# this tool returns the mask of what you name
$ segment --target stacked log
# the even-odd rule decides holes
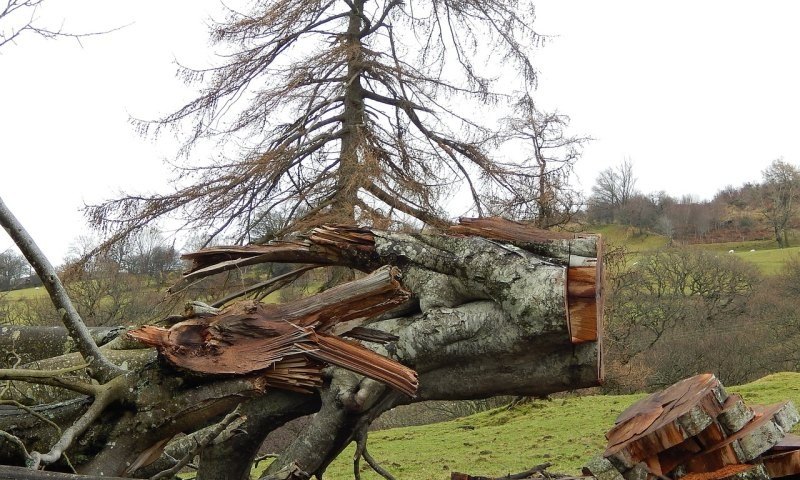
[[[631,406],[618,417],[613,428],[606,433],[608,444],[604,453],[587,463],[586,472],[601,480],[653,480],[658,479],[709,480],[762,480],[800,475],[800,438],[787,433],[800,419],[792,402],[788,401],[768,406],[747,406],[739,395],[729,395],[717,378],[711,374],[702,374],[681,381],[662,391],[654,393]]]

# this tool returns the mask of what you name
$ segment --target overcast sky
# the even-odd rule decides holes
[[[594,137],[577,167],[580,187],[587,192],[599,171],[631,159],[640,191],[664,191],[675,196],[690,194],[706,200],[724,186],[759,180],[763,169],[777,157],[799,165],[800,147],[795,137],[800,129],[800,66],[798,62],[800,2],[673,1],[669,2],[538,0],[536,30],[551,36],[533,59],[541,74],[536,98],[540,106],[572,117],[571,133]],[[82,47],[72,40],[45,41],[31,36],[0,50],[0,195],[55,263],[59,263],[76,237],[87,231],[79,209],[86,203],[98,202],[121,190],[148,192],[163,190],[170,173],[162,160],[174,157],[175,145],[170,137],[156,141],[139,137],[129,124],[129,117],[155,118],[182,104],[192,95],[175,76],[175,58],[188,65],[200,65],[212,59],[207,37],[208,18],[219,11],[219,0],[174,0],[104,1],[49,0],[39,14],[41,21],[73,31],[97,31],[123,25],[130,25],[112,34],[84,40]],[[0,252],[12,243],[1,238]]]

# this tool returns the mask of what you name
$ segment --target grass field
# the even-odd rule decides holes
[[[46,298],[47,293],[44,287],[32,287],[30,288],[0,292],[0,298],[2,298],[10,301],[34,299],[39,298]]]
[[[690,248],[697,248],[727,254],[732,249],[734,255],[757,266],[761,272],[767,275],[775,275],[789,259],[800,255],[800,246],[782,249],[778,248],[776,242],[771,240],[763,240],[759,241],[732,242],[705,244],[692,244]],[[634,228],[620,225],[591,226],[587,231],[602,234],[607,245],[623,245],[634,255],[663,248],[669,244],[669,240],[665,237],[654,233],[642,232]]]
[[[450,471],[459,471],[476,475],[498,476],[523,471],[539,463],[552,462],[551,472],[578,474],[583,464],[592,456],[601,452],[604,446],[604,432],[611,428],[617,415],[643,395],[619,396],[576,396],[546,401],[534,401],[509,410],[501,408],[451,421],[424,426],[393,429],[370,433],[368,448],[371,454],[399,479],[429,480],[449,478]],[[740,393],[748,404],[768,404],[786,400],[800,401],[800,373],[778,373],[743,386],[728,388],[729,393]],[[326,478],[334,480],[353,478],[352,467],[353,448],[349,447],[326,471]],[[362,469],[362,479],[377,480],[381,478],[368,469]]]

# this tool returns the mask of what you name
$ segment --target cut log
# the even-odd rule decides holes
[[[787,433],[781,441],[776,444],[771,450],[777,453],[778,452],[796,450],[800,449],[800,436],[791,433]]]
[[[685,441],[697,435],[710,426],[723,409],[723,405],[727,397],[723,387],[713,374],[702,374],[679,382],[663,391],[655,393],[639,401],[626,410],[617,418],[615,426],[606,434],[608,445],[604,455],[619,469],[623,471],[632,468],[637,464]]]
[[[585,466],[582,473],[593,476],[598,480],[624,480],[624,478],[617,468],[606,458],[602,456],[597,456],[590,459]]]
[[[749,422],[753,419],[754,415],[753,410],[745,405],[740,395],[733,394],[729,396],[724,405],[723,410],[717,419],[719,423],[729,435],[740,430]]]
[[[567,280],[568,321],[570,336],[573,343],[592,342],[599,340],[600,324],[603,306],[602,277],[602,241],[598,235],[573,234],[536,229],[524,224],[497,217],[487,218],[461,218],[458,225],[450,227],[449,232],[464,235],[474,235],[510,243],[532,253],[549,258],[568,267]]]
[[[768,474],[772,478],[778,478],[792,476],[800,474],[800,449],[783,451],[762,456],[761,460]]]

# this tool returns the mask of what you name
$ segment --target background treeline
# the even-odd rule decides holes
[[[781,160],[776,160],[764,171],[761,182],[749,182],[739,187],[729,186],[722,189],[710,200],[700,200],[692,196],[674,197],[665,192],[644,193],[636,189],[636,179],[632,162],[627,161],[616,167],[604,170],[594,182],[591,195],[587,202],[586,219],[589,224],[604,224],[617,223],[660,234],[682,243],[705,243],[769,239],[775,239],[779,247],[789,246],[788,231],[798,225],[795,210],[796,197],[800,191],[800,174],[795,166]]]

